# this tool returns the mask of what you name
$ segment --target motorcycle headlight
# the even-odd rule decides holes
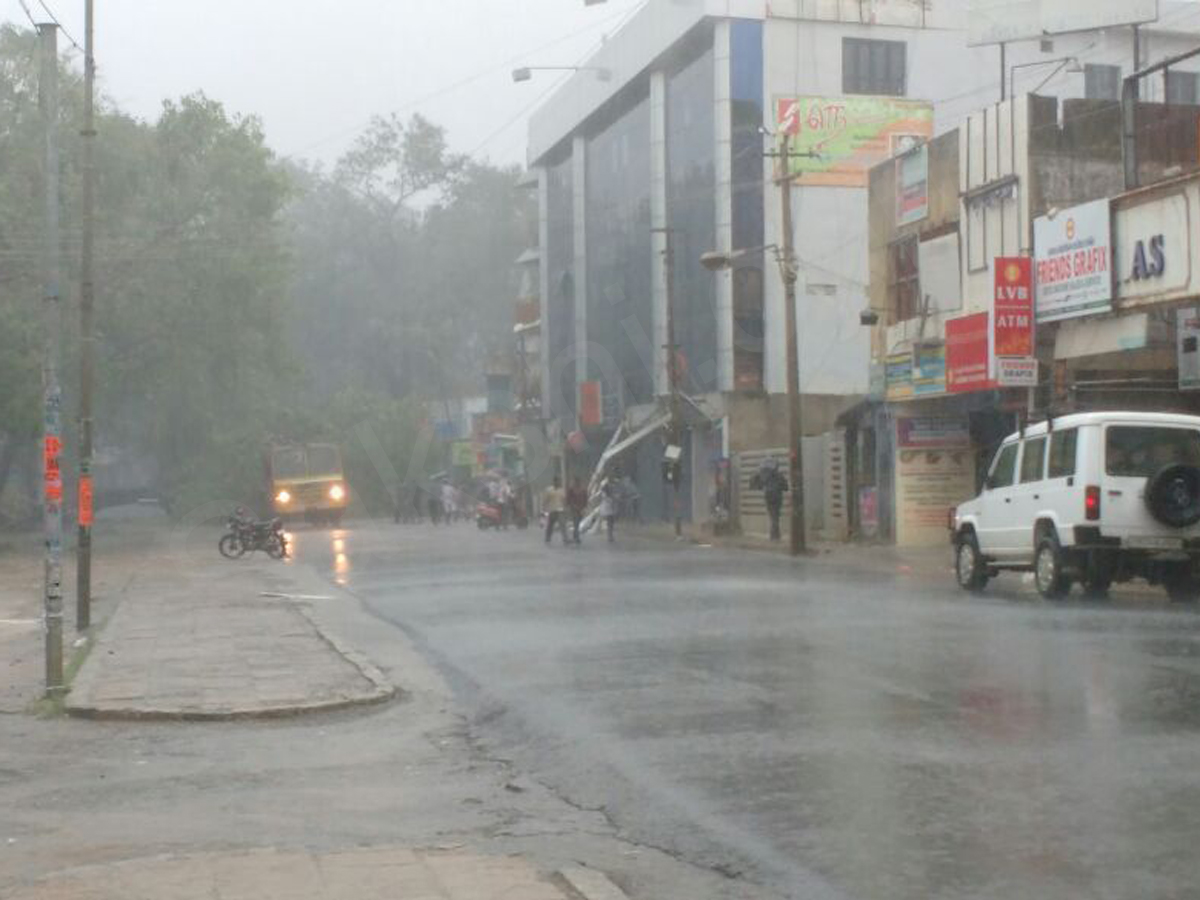
[[[333,485],[330,489],[329,494],[330,498],[335,501],[341,501],[345,496],[344,488],[340,485]]]
[[[285,505],[291,502],[291,494],[286,490],[280,490],[276,496],[276,501],[281,504]]]

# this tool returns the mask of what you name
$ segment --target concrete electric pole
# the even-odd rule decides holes
[[[790,137],[785,131],[782,137],[780,156],[781,172],[777,180],[782,200],[782,256],[781,265],[785,291],[785,318],[787,361],[786,403],[789,444],[790,485],[792,493],[792,503],[790,529],[790,551],[792,555],[801,555],[806,550],[804,507],[802,401],[799,384],[799,352],[797,334],[796,287],[798,276],[795,252],[791,187],[792,183]]]
[[[93,491],[92,475],[94,370],[95,362],[94,305],[94,145],[96,136],[94,114],[95,67],[94,52],[94,0],[86,0],[85,10],[84,115],[82,135],[82,236],[80,313],[80,383],[77,570],[76,629],[82,632],[90,627],[91,611]]]
[[[62,438],[62,395],[59,377],[61,354],[62,318],[60,279],[58,101],[57,26],[41,22],[38,26],[41,53],[39,100],[44,136],[44,227],[42,253],[44,350],[43,355],[43,501],[45,544],[44,579],[44,614],[46,689],[48,697],[59,695],[64,691],[62,630],[63,608],[62,564],[62,508],[63,482],[61,468]]]

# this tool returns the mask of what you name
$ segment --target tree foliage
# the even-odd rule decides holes
[[[380,508],[389,484],[354,435],[365,430],[385,451],[393,471],[406,473],[426,401],[477,392],[486,359],[507,345],[515,290],[513,262],[528,241],[534,219],[532,198],[516,188],[518,172],[472,161],[449,150],[444,130],[424,118],[378,117],[331,171],[280,160],[270,151],[257,118],[232,114],[218,102],[198,94],[165,103],[155,122],[136,121],[102,98],[97,119],[97,445],[101,453],[134,461],[173,511],[182,514],[214,500],[251,499],[263,491],[262,449],[268,439],[336,439],[344,445],[351,482],[370,507]],[[31,485],[40,425],[40,283],[38,268],[43,181],[34,33],[8,26],[0,28],[0,500],[13,460]],[[77,299],[71,287],[78,283],[81,79],[66,63],[60,71],[63,241],[68,452],[73,448]]]

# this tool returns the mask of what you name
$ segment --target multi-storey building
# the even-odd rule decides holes
[[[529,163],[539,189],[542,406],[552,444],[561,439],[567,466],[588,472],[615,436],[623,451],[617,463],[639,486],[643,516],[667,516],[672,500],[661,479],[662,441],[655,437],[670,384],[670,332],[689,431],[684,443],[684,516],[703,523],[719,499],[746,531],[763,531],[760,503],[744,489],[745,475],[763,455],[786,453],[784,390],[787,382],[784,289],[776,265],[782,189],[791,191],[799,275],[797,306],[800,380],[806,451],[809,526],[840,534],[850,504],[839,490],[840,446],[836,440],[817,440],[870,391],[872,331],[860,323],[869,302],[868,173],[872,165],[958,125],[969,113],[1012,91],[1114,99],[1134,60],[1178,48],[1179,37],[1152,24],[1012,42],[1005,47],[968,45],[966,0],[651,0],[536,111],[529,126]],[[713,274],[699,260],[709,250],[733,255],[733,268]],[[793,137],[788,179],[774,150],[783,130]],[[1181,97],[1197,87],[1182,71],[1163,88]],[[1163,22],[1190,4],[1164,4]]]

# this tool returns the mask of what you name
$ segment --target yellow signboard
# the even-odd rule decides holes
[[[827,186],[866,187],[870,168],[927,141],[933,136],[934,112],[932,103],[874,96],[832,98],[812,96],[783,97],[776,100],[776,125],[779,133],[790,135],[789,169],[798,184]]]

